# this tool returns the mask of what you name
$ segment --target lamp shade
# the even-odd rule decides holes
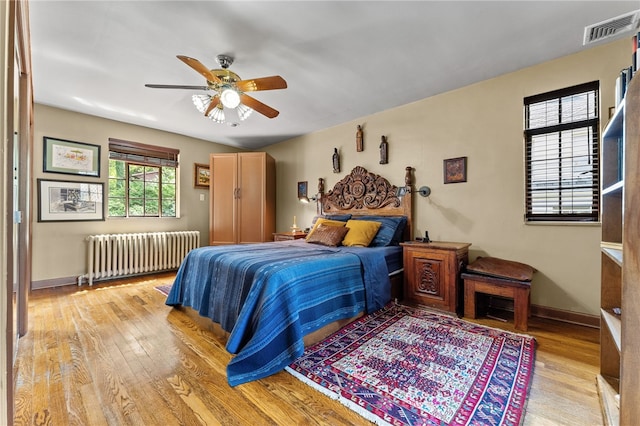
[[[242,121],[246,119],[251,115],[254,110],[250,108],[243,104],[239,104],[236,110],[240,119]]]
[[[219,105],[212,109],[212,110],[208,115],[209,118],[214,121],[218,123],[224,123],[225,119],[225,115],[221,105]]]
[[[211,96],[207,95],[193,95],[192,98],[193,102],[195,106],[199,112],[204,113],[211,100]]]
[[[228,108],[237,108],[240,103],[240,99],[239,95],[236,90],[230,89],[226,89],[221,92],[220,99],[223,105]]]

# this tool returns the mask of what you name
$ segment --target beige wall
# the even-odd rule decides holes
[[[315,193],[318,177],[326,178],[327,189],[358,165],[388,178],[392,184],[403,185],[405,165],[414,167],[416,188],[427,184],[433,191],[429,198],[415,196],[415,236],[422,235],[427,229],[432,240],[471,242],[471,260],[482,254],[528,263],[538,269],[532,287],[532,303],[557,309],[596,315],[599,311],[600,250],[600,225],[528,225],[524,224],[523,97],[594,80],[601,80],[601,104],[602,127],[606,124],[609,107],[614,105],[614,82],[620,70],[630,64],[629,41],[625,39],[436,96],[268,147],[267,151],[277,159],[278,201],[278,231],[288,230],[295,214],[299,226],[308,226],[315,212],[315,206],[297,203],[296,196],[296,181],[309,181],[310,194]],[[443,159],[468,156],[468,179],[467,183],[443,184]],[[389,142],[389,164],[379,165],[379,144],[383,134]],[[357,123],[364,127],[365,150],[356,153],[355,137]],[[332,174],[331,157],[335,146],[340,151],[342,174]]]
[[[630,63],[628,40],[624,39],[473,85],[267,147],[277,161],[277,230],[287,231],[296,215],[298,226],[308,225],[315,213],[315,206],[299,204],[296,197],[298,181],[308,181],[310,195],[316,192],[318,177],[324,178],[328,189],[357,164],[386,177],[394,184],[403,185],[405,166],[415,167],[415,186],[430,185],[433,194],[428,198],[415,197],[415,235],[422,235],[426,229],[434,240],[471,242],[471,259],[481,255],[496,256],[528,263],[540,270],[533,280],[532,303],[557,309],[596,315],[599,310],[599,249],[600,225],[526,225],[523,220],[524,171],[523,166],[523,97],[594,80],[601,80],[601,111],[603,128],[614,97],[614,82],[620,70]],[[182,212],[181,219],[108,219],[104,222],[35,223],[33,229],[33,281],[52,280],[84,274],[85,236],[95,233],[199,229],[205,245],[208,228],[208,192],[192,188],[193,162],[204,162],[210,152],[235,151],[231,148],[186,137],[38,105],[35,114],[34,188],[36,178],[75,180],[73,175],[42,174],[42,139],[44,135],[102,145],[102,182],[106,182],[108,137],[179,148],[181,152],[180,188]],[[468,182],[443,185],[442,159],[468,156]],[[389,141],[389,164],[380,165],[378,147],[383,134]],[[356,124],[362,124],[365,134],[364,152],[355,151]],[[340,150],[342,173],[333,175],[331,160],[334,147]],[[205,201],[199,201],[199,194],[205,194]]]
[[[34,223],[32,248],[33,264],[32,278],[33,282],[53,280],[71,281],[86,272],[86,246],[85,237],[92,234],[109,233],[196,230],[200,231],[202,245],[206,245],[208,238],[208,212],[209,194],[207,190],[193,188],[193,163],[208,163],[209,152],[237,152],[234,148],[175,134],[82,114],[38,104],[35,109],[33,202],[34,208],[34,222],[37,218],[37,193],[36,179],[41,178],[57,180],[76,180],[105,183],[106,192],[108,167],[108,138],[114,138],[161,146],[167,146],[180,149],[179,193],[181,210],[180,218],[153,218],[107,219],[103,222],[52,222]],[[85,178],[71,175],[54,173],[43,173],[43,136],[53,137],[93,144],[101,145],[101,178]],[[200,201],[200,195],[204,195],[204,200]]]

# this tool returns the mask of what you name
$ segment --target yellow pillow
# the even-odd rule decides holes
[[[344,227],[346,224],[346,222],[339,221],[326,219],[322,218],[319,218],[314,225],[312,229],[309,233],[306,238],[308,240],[320,224],[322,224],[326,226],[335,226]]]
[[[376,235],[381,226],[380,222],[360,220],[347,220],[346,227],[350,229],[341,243],[345,246],[353,246],[368,247],[369,245]]]

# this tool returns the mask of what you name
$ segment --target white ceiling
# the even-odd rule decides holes
[[[30,14],[34,94],[35,102],[238,147],[257,149],[293,137],[323,129],[588,48],[582,44],[584,27],[640,8],[640,1],[291,1],[78,1],[30,0]],[[280,115],[272,120],[255,113],[236,127],[213,122],[196,111],[190,96],[203,91],[145,88],[144,83],[191,85],[205,85],[205,78],[176,58],[178,54],[194,57],[210,68],[219,68],[215,56],[225,53],[236,58],[230,69],[244,79],[280,75],[289,83],[287,89],[251,93],[255,98],[280,111]]]

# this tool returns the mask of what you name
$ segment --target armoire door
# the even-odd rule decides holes
[[[263,242],[265,198],[265,182],[266,170],[265,153],[257,152],[255,153],[242,153],[238,155],[238,186],[239,188],[237,200],[238,210],[239,234],[238,243],[250,243]]]
[[[210,195],[210,224],[209,228],[210,236],[209,241],[211,245],[233,244],[237,243],[238,227],[237,216],[237,197],[238,191],[237,154],[233,153],[227,154],[214,154],[210,155],[210,168],[211,172]]]

